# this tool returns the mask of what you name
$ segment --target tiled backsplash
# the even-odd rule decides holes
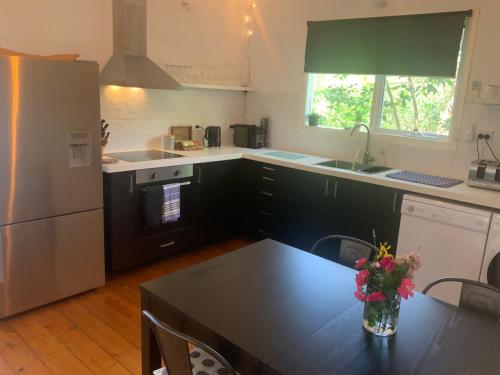
[[[232,144],[232,132],[229,128],[230,124],[241,122],[243,115],[243,95],[239,92],[235,92],[211,90],[148,90],[136,88],[126,88],[110,86],[101,86],[101,115],[110,125],[108,129],[111,133],[105,152],[150,148],[158,148],[160,144],[160,135],[169,134],[170,126],[187,125],[192,125],[194,138],[201,141],[204,131],[193,129],[196,124],[203,126],[217,125],[222,127],[222,143],[226,145]]]

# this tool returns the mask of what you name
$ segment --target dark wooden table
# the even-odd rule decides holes
[[[142,307],[174,327],[207,343],[228,359],[243,375],[264,374],[330,375],[335,374],[454,374],[500,374],[500,323],[420,294],[402,303],[398,332],[392,338],[378,338],[364,331],[361,325],[363,306],[353,298],[355,271],[272,240],[265,240],[141,285]],[[142,329],[143,359],[143,374],[149,374],[160,365],[160,357],[153,338],[146,329]]]

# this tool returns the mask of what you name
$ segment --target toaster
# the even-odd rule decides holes
[[[483,160],[480,159],[472,161],[469,167],[468,181],[468,185],[471,186],[489,189],[496,190],[500,191],[500,162],[497,161]]]

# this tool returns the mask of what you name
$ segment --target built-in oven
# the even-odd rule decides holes
[[[135,233],[136,239],[158,236],[179,230],[182,228],[191,226],[192,218],[192,189],[193,165],[187,165],[173,166],[140,170],[136,170],[136,187],[135,191],[137,208],[136,212]]]

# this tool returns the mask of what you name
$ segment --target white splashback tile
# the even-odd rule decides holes
[[[101,115],[110,125],[108,129],[111,133],[105,152],[150,148],[158,148],[160,144],[160,136],[170,132],[170,126],[193,125],[193,139],[201,141],[203,136],[203,131],[194,129],[194,126],[198,124],[202,126],[217,125],[222,127],[222,144],[227,145],[232,144],[232,132],[228,125],[243,121],[243,95],[239,92],[231,92],[211,90],[154,90],[123,88],[108,86],[101,86]]]

